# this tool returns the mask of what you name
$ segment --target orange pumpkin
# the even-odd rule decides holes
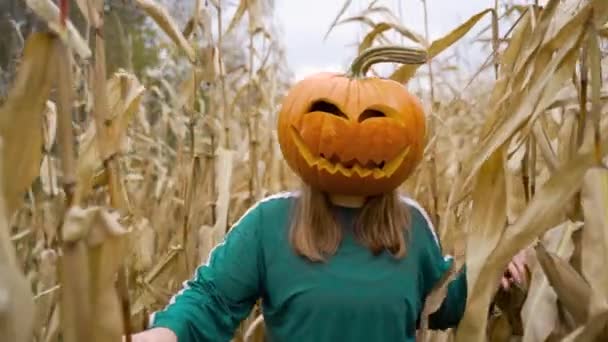
[[[355,74],[319,73],[302,80],[295,85],[284,98],[278,118],[278,137],[282,152],[289,166],[309,185],[325,192],[344,195],[369,196],[391,191],[403,183],[422,159],[426,129],[424,112],[419,100],[408,92],[402,84],[388,79],[362,77]]]

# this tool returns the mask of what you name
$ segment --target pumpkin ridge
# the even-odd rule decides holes
[[[346,92],[346,96],[344,100],[344,102],[346,109],[346,114],[350,121],[351,119],[351,115],[352,115],[349,110],[350,109],[349,102],[351,90],[352,83],[350,79],[347,79],[347,84],[346,88],[347,88]]]

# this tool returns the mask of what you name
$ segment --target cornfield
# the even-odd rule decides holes
[[[139,0],[130,1],[158,31],[159,60],[144,72],[134,72],[132,41],[121,41],[126,62],[118,69],[108,73],[105,26],[109,19],[104,0],[22,0],[40,25],[21,39],[13,74],[0,74],[0,89],[6,78],[6,91],[0,91],[0,186],[0,335],[4,341],[120,341],[123,335],[144,330],[150,313],[163,307],[248,207],[266,195],[298,187],[300,182],[283,161],[276,137],[276,114],[282,98],[293,81],[273,24],[273,1],[241,0],[236,5],[219,0],[185,0],[186,15],[178,19],[163,1]],[[337,25],[359,25],[366,32],[352,55],[382,44],[404,44],[426,50],[429,60],[425,65],[384,65],[369,72],[399,81],[416,93],[425,105],[429,129],[424,160],[401,189],[424,204],[436,226],[445,252],[455,256],[454,268],[467,265],[469,297],[465,314],[458,328],[447,332],[419,331],[420,341],[608,341],[608,119],[606,79],[608,24],[608,0],[554,0],[516,4],[497,0],[435,41],[413,30],[380,1],[373,1],[360,13],[347,17],[348,0],[329,28],[328,35]],[[459,69],[462,59],[451,53],[475,27],[483,27],[475,41],[491,52],[472,74]],[[506,291],[496,287],[510,259],[522,249],[527,253],[529,281]],[[238,330],[232,341],[263,341],[265,331],[261,311],[256,308]],[[444,296],[448,277],[429,295],[423,316],[431,314]],[[80,25],[73,24],[73,12],[83,19]]]

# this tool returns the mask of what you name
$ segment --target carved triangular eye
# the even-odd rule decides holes
[[[323,100],[318,100],[320,101],[315,101],[310,107],[308,112],[312,112],[317,111],[323,112],[341,117],[347,119],[349,118],[337,107],[337,106],[333,104]]]
[[[367,119],[377,117],[386,117],[386,115],[382,112],[378,110],[371,109],[367,109],[359,115],[358,121],[361,122]]]

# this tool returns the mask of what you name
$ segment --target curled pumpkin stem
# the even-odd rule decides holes
[[[427,60],[427,54],[425,50],[415,48],[398,46],[383,46],[379,47],[374,47],[364,50],[352,63],[348,74],[350,77],[361,78],[365,76],[365,75],[374,64],[383,63],[417,64],[424,64]]]

